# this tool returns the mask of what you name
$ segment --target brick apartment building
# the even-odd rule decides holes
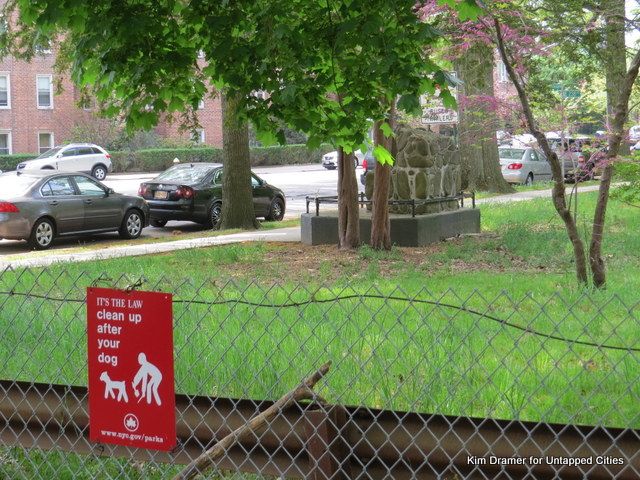
[[[42,50],[30,63],[8,57],[0,60],[0,154],[28,153],[32,154],[41,153],[54,146],[69,142],[74,127],[90,120],[96,113],[90,108],[84,108],[79,105],[80,99],[79,91],[67,77],[61,78],[62,92],[56,93],[56,75],[54,71],[55,53],[49,50]],[[199,122],[203,128],[198,133],[198,143],[222,147],[221,112],[221,105],[218,97],[212,99],[207,97],[202,101],[198,112]],[[176,139],[189,139],[189,132],[179,132],[179,126],[175,123],[162,122],[154,130],[162,137]],[[97,143],[93,138],[85,138],[86,142]]]

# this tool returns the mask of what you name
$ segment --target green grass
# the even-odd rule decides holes
[[[639,349],[640,289],[640,217],[634,209],[613,201],[609,207],[605,243],[609,280],[607,291],[593,291],[576,285],[571,250],[562,226],[547,199],[507,205],[482,205],[483,234],[444,242],[428,247],[379,252],[366,247],[351,253],[328,247],[254,243],[181,251],[169,254],[56,266],[38,270],[6,272],[0,277],[0,291],[31,291],[61,298],[83,298],[84,288],[98,278],[110,278],[98,284],[123,286],[144,276],[144,288],[174,292],[175,352],[177,391],[185,393],[275,400],[326,359],[335,362],[319,393],[331,402],[391,409],[459,415],[640,428],[640,356],[636,353],[589,347],[536,336],[531,331],[598,343]],[[0,294],[0,369],[3,378],[84,385],[86,378],[85,310],[82,303],[57,302]],[[242,304],[236,300],[267,304],[329,300],[337,295],[375,294],[405,296],[434,301],[439,305],[370,298],[354,298],[278,308]],[[591,217],[595,194],[579,195],[580,231],[585,230]],[[525,332],[443,304],[463,306],[531,330]],[[191,301],[231,301],[217,305],[197,305]]]

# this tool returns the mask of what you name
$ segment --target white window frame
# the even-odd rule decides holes
[[[504,63],[500,58],[497,63],[498,77],[498,81],[503,83],[509,81],[509,78],[508,73],[506,67]]]
[[[11,109],[11,89],[10,74],[7,72],[0,72],[0,77],[4,76],[7,80],[7,106],[0,106],[0,109]]]
[[[53,75],[49,74],[36,74],[36,103],[38,109],[49,110],[54,108],[53,81]],[[39,96],[38,79],[44,77],[49,78],[49,86],[50,106],[41,106],[39,103]]]
[[[95,106],[95,99],[92,97],[88,97],[86,98],[82,98],[80,102],[80,105],[83,111],[89,112],[94,110]]]
[[[52,148],[55,146],[54,133],[50,131],[39,131],[37,132],[38,138],[38,153],[40,154],[45,152],[42,151],[42,147],[40,143],[40,135],[43,134],[49,134],[50,136],[50,145],[51,146],[47,147],[47,150]]]
[[[197,137],[193,135],[192,136],[192,141],[194,141],[197,145],[201,145],[205,144],[205,130],[203,129],[197,129],[192,133],[197,133]]]
[[[45,46],[39,44],[35,46],[35,53],[40,56],[44,56],[52,54],[52,50],[50,42],[47,42],[47,45]]]
[[[7,139],[8,153],[6,153],[10,155],[13,154],[12,143],[12,131],[10,130],[0,130],[0,135],[4,135],[5,134],[7,135]]]

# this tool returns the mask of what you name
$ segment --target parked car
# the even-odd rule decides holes
[[[629,142],[633,144],[634,144],[639,141],[640,141],[640,125],[636,125],[629,128]]]
[[[337,168],[338,151],[329,152],[322,157],[322,163],[323,167],[329,170],[332,170]],[[365,156],[360,150],[356,150],[354,153],[355,158],[354,163],[356,168],[361,164]]]
[[[589,162],[590,153],[594,150],[604,150],[601,146],[602,139],[597,139],[593,140],[584,136],[566,136],[562,141],[559,139],[551,139],[551,147],[556,153],[561,163],[565,180],[570,182],[576,180],[581,181],[592,178],[595,174],[595,162]]]
[[[68,145],[55,147],[41,154],[35,159],[22,162],[17,166],[17,171],[46,170],[54,170],[86,173],[101,181],[105,179],[112,167],[111,156],[103,148],[93,144],[70,144]]]
[[[366,177],[369,172],[374,171],[376,166],[377,162],[371,150],[366,152],[366,153],[363,159],[362,164],[363,172],[360,177],[360,181],[363,186],[366,186]]]
[[[139,197],[119,194],[87,175],[80,173],[63,174],[58,172],[28,171],[6,172],[0,175],[0,239],[23,239],[28,241],[30,247],[37,249],[49,248],[56,237],[118,231],[123,238],[130,239],[139,237],[143,228],[149,223],[149,207],[145,201]]]
[[[222,165],[213,163],[192,163],[174,165],[150,181],[140,184],[139,195],[148,201],[151,211],[151,225],[155,227],[164,227],[169,220],[181,220],[191,221],[215,228],[219,226],[222,210]],[[252,185],[255,214],[268,220],[279,221],[285,216],[285,195],[281,190],[271,185],[252,173]]]
[[[517,184],[531,185],[535,180],[550,180],[552,177],[551,167],[542,151],[531,147],[526,148],[504,147],[498,149],[500,163],[503,177],[507,182]]]

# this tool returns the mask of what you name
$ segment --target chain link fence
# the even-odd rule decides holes
[[[455,292],[404,291],[402,286],[386,284],[365,288],[355,285],[312,287],[285,284],[271,285],[210,280],[198,284],[171,276],[145,281],[141,288],[174,294],[174,342],[178,447],[169,453],[89,443],[88,438],[87,389],[86,287],[93,286],[124,288],[140,279],[126,276],[114,278],[54,269],[6,271],[0,276],[0,479],[171,478],[209,447],[280,398],[328,360],[333,366],[316,387],[318,399],[288,407],[266,425],[235,443],[213,467],[202,474],[207,478],[245,478],[640,478],[640,302],[597,293],[512,296],[505,292],[488,297],[479,290],[463,295]]]

